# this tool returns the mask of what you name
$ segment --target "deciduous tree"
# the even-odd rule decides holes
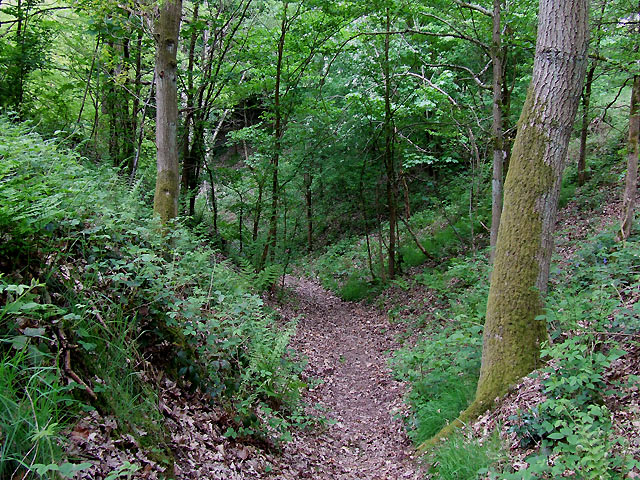
[[[155,31],[156,51],[156,109],[157,178],[154,199],[154,211],[160,218],[163,223],[177,216],[179,188],[179,172],[177,138],[178,104],[177,93],[177,50],[182,8],[182,0],[163,0],[159,8]]]
[[[588,0],[540,0],[539,24],[533,75],[521,116],[504,189],[504,205],[497,242],[485,323],[481,372],[473,409],[478,411],[488,407],[494,399],[520,378],[538,366],[540,343],[546,339],[546,324],[536,318],[542,311],[548,281],[558,197],[567,149],[583,83],[586,63]]]

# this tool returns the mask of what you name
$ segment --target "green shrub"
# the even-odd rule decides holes
[[[232,411],[248,416],[271,408],[272,417],[299,418],[299,390],[305,386],[298,378],[300,367],[292,360],[284,344],[291,334],[282,335],[274,317],[257,294],[281,273],[276,266],[258,274],[246,268],[237,269],[228,261],[220,261],[216,251],[176,220],[163,237],[159,233],[141,181],[129,189],[115,170],[86,163],[74,153],[59,149],[27,131],[26,126],[0,120],[0,222],[3,248],[25,253],[9,265],[0,265],[13,272],[18,266],[23,274],[43,285],[39,294],[55,300],[60,327],[70,342],[79,346],[73,353],[74,367],[98,398],[96,404],[121,418],[121,428],[133,432],[138,424],[162,447],[164,434],[155,394],[138,372],[148,358],[188,388],[200,388]],[[30,320],[50,336],[53,326],[40,313]],[[0,323],[0,337],[20,336],[18,329]],[[272,427],[257,425],[252,431],[270,432]],[[291,424],[279,421],[281,435]],[[80,389],[76,396],[86,402]]]
[[[367,297],[371,292],[368,282],[367,282],[358,275],[354,274],[349,277],[343,286],[339,289],[339,295],[343,300],[350,301],[357,301]]]
[[[408,267],[412,267],[420,265],[424,263],[428,259],[416,246],[412,245],[408,245],[400,248],[399,253],[402,259],[402,264]]]
[[[0,328],[12,334],[3,336],[0,346],[0,478],[12,478],[35,471],[41,478],[55,478],[71,476],[75,471],[85,468],[91,464],[74,465],[62,460],[62,432],[75,410],[71,392],[75,385],[62,386],[55,356],[48,348],[49,339],[45,329],[28,327],[16,331],[16,323],[25,321],[33,315],[47,316],[58,312],[54,305],[37,303],[38,298],[34,291],[42,285],[13,285],[4,283],[0,276],[0,295],[6,298],[5,305],[0,308]]]
[[[550,361],[541,373],[544,401],[535,408],[512,417],[512,432],[518,436],[522,447],[540,446],[541,453],[528,458],[529,467],[513,474],[504,475],[506,479],[559,478],[567,471],[576,471],[584,479],[620,479],[635,465],[632,460],[614,454],[622,440],[616,438],[611,423],[611,414],[605,404],[605,395],[615,394],[615,388],[608,392],[604,374],[614,361],[624,354],[611,334],[637,332],[640,328],[637,312],[625,309],[621,302],[621,293],[637,284],[638,247],[633,241],[623,245],[614,241],[612,232],[605,232],[596,236],[576,254],[577,263],[573,274],[549,294],[547,311],[538,319],[547,320],[554,344],[544,348],[541,355]]]

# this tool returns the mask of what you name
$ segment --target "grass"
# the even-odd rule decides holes
[[[68,389],[60,384],[57,369],[50,356],[37,351],[33,347],[19,350],[11,349],[0,358],[0,428],[2,443],[0,449],[0,478],[12,478],[30,470],[32,466],[39,464],[47,465],[58,463],[61,457],[61,431],[69,417],[64,412],[72,402]]]
[[[428,383],[415,386],[412,396],[418,397],[414,400],[415,418],[415,429],[411,431],[411,437],[415,444],[419,445],[433,436],[450,421],[454,419],[470,404],[474,397],[476,384],[475,379],[468,376],[451,376],[436,380],[431,376]]]
[[[486,441],[482,443],[478,440],[467,438],[458,432],[452,436],[432,453],[430,459],[433,465],[429,472],[436,475],[436,478],[443,480],[476,480],[480,474],[487,473],[490,467],[499,462],[501,446],[498,436],[494,434]]]

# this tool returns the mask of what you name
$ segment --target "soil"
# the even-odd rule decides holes
[[[323,380],[307,392],[304,400],[310,405],[316,405],[331,422],[323,433],[296,434],[294,440],[285,447],[283,460],[299,467],[293,476],[282,476],[283,479],[297,478],[345,480],[350,479],[384,480],[389,479],[417,479],[423,477],[404,429],[402,418],[407,414],[402,400],[407,386],[393,378],[387,363],[392,351],[400,346],[395,340],[402,331],[400,326],[392,324],[386,315],[364,304],[344,302],[311,280],[287,277],[286,285],[291,288],[293,297],[281,311],[285,319],[300,315],[297,333],[291,345],[308,360],[306,375]]]

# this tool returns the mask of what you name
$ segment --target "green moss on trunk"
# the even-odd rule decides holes
[[[173,171],[167,170],[157,172],[156,187],[154,198],[154,213],[158,214],[163,224],[177,216],[178,204],[177,200],[178,198],[179,182],[178,175]]]
[[[531,94],[524,108],[521,123],[505,185],[505,206],[502,216],[498,240],[500,247],[496,254],[487,309],[482,366],[477,394],[477,402],[489,403],[518,379],[536,368],[539,356],[540,342],[546,337],[546,328],[544,323],[534,318],[541,313],[542,305],[540,293],[536,287],[540,271],[541,241],[543,230],[543,214],[540,210],[542,199],[550,195],[555,183],[555,175],[552,167],[545,162],[549,139],[538,125],[537,117],[543,114],[534,108]]]

